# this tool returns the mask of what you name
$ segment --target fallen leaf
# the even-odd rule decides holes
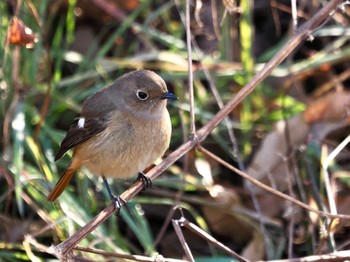
[[[38,42],[38,34],[34,33],[33,32],[28,26],[23,23],[24,22],[17,17],[15,16],[11,19],[9,28],[7,34],[7,41],[12,44],[24,46],[29,49],[31,49],[35,46],[33,45]]]

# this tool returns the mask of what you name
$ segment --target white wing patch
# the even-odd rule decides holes
[[[84,128],[85,122],[85,118],[84,117],[80,117],[77,124],[78,126],[78,128]]]

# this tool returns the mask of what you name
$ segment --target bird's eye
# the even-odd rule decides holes
[[[148,98],[148,94],[140,90],[138,90],[136,94],[139,99],[143,101],[147,99]]]

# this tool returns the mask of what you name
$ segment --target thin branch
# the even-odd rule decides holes
[[[26,0],[26,2],[41,31],[42,36],[43,40],[43,44],[46,54],[46,60],[47,66],[46,64],[47,74],[47,88],[44,100],[41,108],[40,117],[39,121],[35,129],[35,141],[38,142],[38,139],[41,128],[44,122],[48,112],[51,99],[52,87],[52,72],[51,68],[52,66],[52,62],[50,52],[50,45],[48,42],[48,35],[45,27],[42,23],[40,19],[40,17],[35,7],[31,1],[30,0]]]
[[[164,236],[169,225],[171,221],[174,216],[176,209],[177,208],[171,208],[166,217],[161,228],[154,241],[154,247],[157,247],[160,243]],[[177,205],[179,201],[179,194],[176,194],[175,199],[176,199],[175,202]],[[182,195],[182,190],[181,193]]]
[[[274,189],[253,178],[247,174],[234,167],[233,166],[217,156],[204,148],[200,146],[197,148],[203,153],[213,159],[227,168],[231,170],[250,182],[264,190],[265,190],[277,196],[294,204],[299,206],[304,209],[317,214],[318,215],[322,217],[334,219],[350,219],[350,215],[338,214],[333,214],[317,210],[298,200],[292,197]]]
[[[212,93],[216,102],[220,109],[224,108],[224,103],[221,98],[219,92],[216,87],[213,79],[211,75],[207,66],[202,62],[204,57],[204,56],[201,52],[196,40],[193,38],[191,42],[194,48],[195,53],[203,71],[206,79],[207,80]],[[226,125],[228,134],[230,138],[232,145],[232,155],[236,160],[241,170],[245,170],[244,164],[240,155],[237,141],[230,118],[227,115],[224,120]],[[175,4],[177,8],[181,18],[182,23],[186,26],[186,20],[185,16],[181,10],[179,1],[175,0]],[[216,4],[215,1],[212,1],[211,6],[216,8]],[[195,122],[191,120],[191,124]],[[190,110],[190,115],[192,114]],[[192,73],[192,69],[190,72]]]
[[[312,31],[329,18],[330,13],[334,11],[343,1],[341,0],[333,0],[324,7],[306,23],[298,31],[285,45],[264,67],[261,71],[257,73],[247,85],[238,92],[234,98],[226,104],[226,106],[221,110],[203,127],[197,133],[197,137],[192,137],[146,174],[153,180],[156,178],[177,160],[206,138],[217,125],[248,95],[254,90],[256,86],[268,76],[274,68],[284,60],[301,42],[309,37]],[[60,244],[56,247],[56,254],[59,258],[63,258],[84,238],[100,224],[108,218],[115,210],[114,204],[107,207],[91,221],[65,241]],[[309,206],[279,192],[277,195],[294,203],[302,206],[306,209],[317,213],[322,216],[335,218],[350,219],[350,216],[344,215],[332,215],[312,209]],[[127,202],[143,189],[142,183],[138,181],[120,196]],[[247,179],[252,179],[244,173],[235,169],[237,173],[241,174]],[[261,186],[266,187],[263,183]],[[228,163],[224,162],[225,166]]]
[[[333,214],[337,214],[337,210],[336,203],[334,197],[333,191],[331,187],[330,179],[328,169],[328,163],[325,162],[330,159],[327,155],[328,153],[328,149],[327,145],[323,144],[322,146],[321,153],[321,160],[322,166],[321,173],[323,178],[323,182],[324,184],[327,197],[330,211]],[[336,147],[339,148],[340,146]],[[350,136],[347,137],[350,138]]]
[[[199,48],[197,43],[194,38],[193,41],[193,46],[195,47],[195,51],[200,63],[205,76],[215,100],[221,110],[224,106],[224,103],[222,99],[211,75],[207,67],[204,63],[202,63],[203,56],[200,55]],[[239,167],[241,171],[245,170],[245,167],[241,157],[236,137],[234,131],[233,126],[229,117],[227,115],[224,119],[225,123],[231,143],[232,143],[232,154],[234,158],[237,162]]]
[[[329,165],[335,158],[350,142],[350,135],[348,135],[334,150],[330,153],[322,164],[322,166],[324,169],[328,169]]]
[[[202,238],[219,248],[239,261],[243,262],[247,262],[248,260],[240,256],[235,252],[225,245],[218,241],[206,232],[194,224],[190,222],[186,219],[185,218],[181,218],[178,222],[180,225],[186,228],[192,232],[198,235]]]
[[[192,58],[192,47],[191,42],[192,38],[190,26],[191,19],[190,14],[190,0],[186,0],[186,24],[185,22],[186,28],[187,47],[188,59],[188,72],[189,76],[188,81],[189,81],[188,85],[189,89],[190,111],[190,127],[191,135],[195,135],[196,130],[195,123],[195,117],[194,110],[195,112],[194,100],[193,79]]]
[[[151,262],[158,261],[157,256],[155,257],[150,257],[137,255],[123,254],[120,253],[110,252],[94,248],[82,247],[83,246],[78,246],[73,249],[77,250],[102,255],[106,257],[113,257],[117,258],[143,262]],[[186,262],[183,260],[175,259],[165,258],[160,255],[158,255],[159,257],[159,261],[170,262]]]
[[[328,254],[322,255],[317,255],[309,256],[301,258],[288,259],[280,260],[273,260],[273,262],[308,262],[313,261],[332,262],[337,262],[348,261],[350,258],[350,251],[346,250],[348,251],[340,251]]]
[[[183,233],[181,229],[181,224],[180,220],[177,220],[173,219],[172,222],[175,232],[180,242],[187,257],[189,261],[193,262],[195,261],[191,251],[184,237]]]
[[[296,0],[292,0],[291,2],[292,16],[293,25],[293,29],[296,29],[298,24],[297,9],[297,5]]]
[[[197,133],[198,138],[203,137],[207,137],[216,126],[247,96],[254,90],[256,86],[266,78],[271,73],[273,69],[283,61],[302,41],[309,38],[312,32],[318,28],[323,22],[329,18],[331,14],[343,1],[341,0],[333,0],[326,5],[307,22],[303,24],[293,37],[280,49],[270,61],[265,64],[261,71],[258,72],[245,87],[240,90],[231,101],[229,101],[223,109],[218,112],[212,120],[207,123],[204,127],[200,129]]]
[[[220,96],[219,92],[215,85],[214,81],[210,73],[208,68],[202,61],[204,56],[201,52],[196,40],[192,37],[191,42],[194,48],[194,50],[200,64],[213,95],[220,109],[224,108],[224,103]],[[244,170],[245,168],[239,152],[238,144],[234,133],[233,126],[228,116],[224,119],[228,132],[228,134],[232,144],[232,152],[233,156],[236,160],[241,170]],[[180,8],[180,4],[178,0],[175,0],[175,4],[177,8],[181,18],[182,23],[186,26],[186,20],[185,16]],[[211,5],[216,7],[215,0]]]

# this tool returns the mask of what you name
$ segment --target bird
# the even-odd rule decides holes
[[[141,179],[145,188],[149,186],[152,181],[142,172],[164,154],[169,147],[172,129],[170,116],[166,106],[168,99],[177,99],[176,95],[168,91],[166,84],[162,78],[154,72],[149,70],[136,70],[123,75],[111,84],[101,89],[89,97],[83,102],[81,112],[69,129],[61,143],[60,147],[55,158],[55,162],[62,158],[68,150],[73,149],[71,161],[68,167],[48,196],[49,201],[54,201],[59,197],[70,181],[77,170],[85,166],[92,174],[102,177],[111,199],[115,202],[116,209],[121,208],[121,199],[113,195],[108,185],[106,177],[122,179],[138,174],[138,179]]]

